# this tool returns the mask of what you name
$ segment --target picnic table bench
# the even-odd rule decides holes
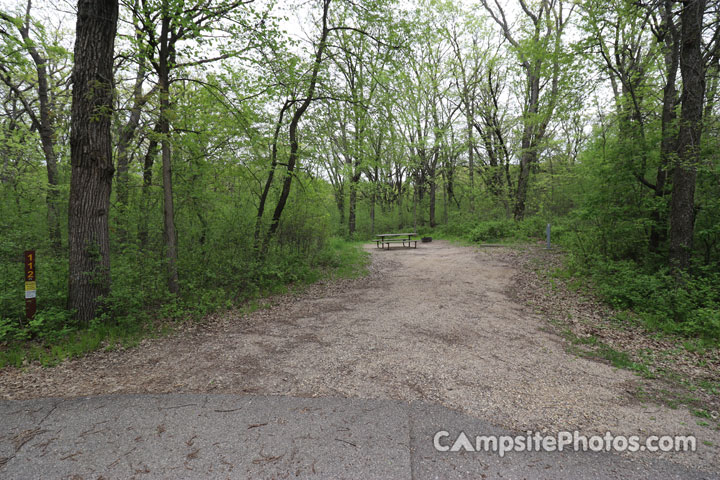
[[[385,248],[386,244],[389,251],[391,243],[402,243],[403,247],[411,248],[411,244],[415,248],[417,248],[417,239],[413,239],[412,237],[417,236],[417,233],[405,233],[383,234],[377,234],[375,239],[377,248]]]

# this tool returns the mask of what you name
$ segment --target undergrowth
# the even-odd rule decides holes
[[[196,275],[183,282],[181,296],[171,296],[162,284],[157,283],[156,276],[144,276],[145,272],[159,267],[148,259],[138,263],[132,262],[129,254],[116,258],[113,267],[114,278],[112,295],[105,299],[105,311],[88,326],[84,328],[77,324],[59,300],[64,298],[63,284],[50,281],[57,276],[66,276],[60,261],[53,262],[45,260],[39,283],[38,311],[32,320],[27,321],[22,318],[22,264],[15,265],[20,281],[13,285],[4,285],[0,318],[0,368],[37,362],[45,366],[55,365],[67,358],[78,357],[99,349],[131,348],[145,338],[163,335],[173,330],[173,326],[183,321],[199,321],[210,313],[231,308],[245,308],[251,310],[260,306],[258,299],[316,282],[323,278],[356,277],[365,274],[368,258],[358,242],[350,242],[337,238],[331,238],[319,249],[311,254],[294,253],[289,251],[277,252],[263,265],[248,262],[244,268],[237,266],[238,274],[232,277],[233,266],[228,266],[224,277],[201,279]]]

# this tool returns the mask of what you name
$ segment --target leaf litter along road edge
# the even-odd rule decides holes
[[[684,345],[689,339],[664,335],[649,331],[638,322],[616,320],[620,314],[595,297],[591,290],[569,287],[574,279],[553,274],[564,268],[565,255],[560,251],[528,246],[520,246],[500,253],[518,267],[512,296],[532,308],[548,320],[550,329],[567,340],[569,351],[588,358],[594,358],[631,371],[648,380],[640,384],[634,396],[641,401],[653,400],[675,408],[687,407],[701,418],[706,417],[720,427],[720,349],[689,350]]]

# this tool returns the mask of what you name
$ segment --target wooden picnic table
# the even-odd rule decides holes
[[[417,239],[413,239],[412,237],[417,236],[417,233],[413,232],[411,233],[394,233],[376,234],[376,242],[377,248],[384,248],[386,244],[389,251],[391,243],[402,243],[404,247],[410,248],[414,242],[414,248],[417,248]]]

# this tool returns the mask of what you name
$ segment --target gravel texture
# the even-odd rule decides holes
[[[630,372],[568,353],[565,340],[548,330],[547,319],[518,299],[516,288],[528,288],[519,278],[530,273],[518,270],[508,250],[462,247],[439,241],[409,249],[397,247],[385,252],[367,245],[373,257],[369,277],[314,285],[301,294],[273,298],[271,307],[245,315],[231,312],[213,317],[200,326],[186,328],[169,337],[144,341],[137,349],[96,353],[49,368],[32,365],[19,370],[10,368],[0,371],[0,399],[23,399],[51,396],[68,397],[115,393],[247,393],[273,395],[354,397],[434,402],[509,429],[552,432],[576,429],[587,435],[609,431],[617,435],[697,435],[698,452],[655,456],[709,471],[720,472],[720,432],[715,425],[704,426],[685,408],[672,409],[652,403],[641,404],[633,394],[644,380]]]

